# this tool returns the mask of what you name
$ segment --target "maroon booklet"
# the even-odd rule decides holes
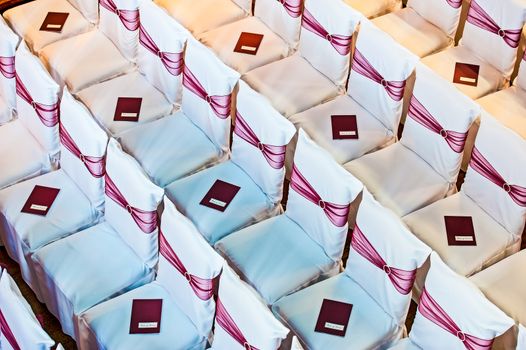
[[[125,121],[136,122],[139,120],[139,116],[142,102],[142,98],[130,97],[119,97],[117,103],[114,117],[114,121]]]
[[[129,334],[143,334],[160,333],[163,299],[134,299],[133,301],[132,308]]]
[[[36,185],[28,198],[21,211],[25,213],[34,214],[44,216],[46,216],[59,193],[60,189]]]
[[[359,137],[358,133],[357,120],[356,115],[332,115],[331,118],[333,139],[358,139]]]
[[[54,12],[48,12],[48,13],[43,22],[40,28],[40,31],[44,31],[55,32],[59,33],[61,32],[66,21],[70,13]]]
[[[254,33],[242,32],[234,49],[234,52],[242,53],[247,54],[256,55],[263,39],[264,35]]]
[[[240,189],[240,187],[220,180],[216,180],[216,181],[199,204],[224,212],[228,206],[234,198]]]
[[[471,64],[463,63],[456,63],[453,81],[454,83],[467,85],[472,86],[478,86],[478,81],[480,66]]]
[[[448,243],[449,246],[477,246],[474,227],[472,217],[466,216],[444,216]]]
[[[353,306],[352,304],[326,299],[324,299],[322,305],[318,318],[315,329],[316,332],[320,332],[338,336],[344,337],[346,333]]]

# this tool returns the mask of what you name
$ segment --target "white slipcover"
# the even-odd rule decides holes
[[[233,350],[240,350],[254,347],[258,349],[273,350],[277,350],[282,342],[290,331],[276,319],[253,290],[242,281],[239,278],[229,267],[225,265],[222,276],[218,296],[218,302],[223,306],[221,315],[218,315],[219,309],[216,313],[216,323],[214,337],[211,349],[216,350],[230,349]],[[228,332],[232,332],[232,329],[224,330],[225,324],[229,325],[233,323],[236,326],[238,335],[246,339],[246,345],[234,339]],[[230,317],[230,322],[224,322]],[[221,317],[221,321],[217,320]]]
[[[368,18],[372,18],[400,9],[402,5],[402,0],[369,0],[365,1],[361,0],[344,0],[345,3],[351,6],[362,13]]]
[[[105,36],[111,40],[125,58],[130,61],[135,62],[137,57],[137,52],[139,44],[139,27],[134,24],[128,24],[129,28],[125,25],[123,17],[118,13],[110,11],[99,3],[99,9],[100,21],[97,29],[101,31]],[[131,11],[138,11],[140,0],[112,0],[118,10]]]
[[[0,77],[0,125],[8,122],[13,119],[16,108],[16,94],[15,79],[10,72],[4,71],[6,69],[13,68],[8,66],[11,62],[6,61],[0,63],[1,68]],[[16,50],[20,39],[8,26],[1,16],[0,19],[0,56],[4,58],[3,60],[10,57],[15,57]]]
[[[409,0],[407,6],[415,11],[426,20],[437,27],[450,38],[454,39],[459,23],[462,7],[462,1],[456,0]]]
[[[42,328],[28,303],[23,296],[15,282],[6,270],[0,270],[0,313],[9,328],[12,338],[7,339],[6,332],[0,332],[0,346],[3,350],[34,349],[49,350],[56,344]]]
[[[519,332],[518,337],[517,350],[522,350],[526,349],[526,327],[522,326],[524,325],[519,325]]]
[[[514,81],[514,85],[519,86],[521,89],[526,90],[526,49],[520,63],[520,65],[518,75]]]

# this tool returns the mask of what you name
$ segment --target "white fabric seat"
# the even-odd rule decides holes
[[[396,10],[402,8],[402,2],[399,0],[370,0],[366,1],[360,0],[344,0],[344,2],[351,6],[360,12],[368,18],[373,18]]]
[[[508,88],[486,96],[476,101],[485,110],[505,126],[515,131],[524,138],[526,138],[526,91],[517,86],[513,86]]]
[[[39,0],[32,2],[16,6],[4,12],[3,16],[10,24],[18,35],[24,38],[24,39],[33,52],[39,52],[46,46],[50,44],[91,30],[93,26],[87,18],[73,5],[67,0]],[[40,27],[49,12],[69,13],[61,32],[40,31]]]
[[[0,70],[2,71],[0,74],[0,125],[4,124],[12,120],[16,114],[16,90],[15,67],[12,66],[16,51],[20,38],[14,33],[1,16],[0,17],[0,54],[3,58],[0,64]]]
[[[229,23],[239,20],[248,15],[248,12],[239,6],[234,2],[230,0],[201,0],[198,2],[191,0],[155,0],[156,4],[166,9],[166,11],[193,34],[199,34]]]
[[[0,95],[0,120],[6,122],[10,121],[12,119],[13,115],[13,111],[10,106],[5,100],[3,96]]]

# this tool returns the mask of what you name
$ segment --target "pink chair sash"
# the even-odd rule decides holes
[[[259,350],[259,349],[249,344],[248,342],[232,318],[229,314],[219,298],[218,298],[216,302],[216,320],[217,324],[235,340],[247,350]]]
[[[499,173],[482,154],[475,146],[473,149],[470,164],[469,162],[470,167],[496,185],[503,189],[511,198],[516,204],[522,207],[526,207],[526,187],[515,185],[508,184],[504,179]]]
[[[106,9],[111,12],[117,15],[126,29],[130,31],[134,31],[138,29],[140,25],[140,17],[138,9],[132,10],[122,10],[118,9],[115,3],[111,0],[99,0],[99,4]]]
[[[15,72],[15,57],[8,57],[0,56],[0,71],[5,78],[10,79],[14,78],[16,73]]]
[[[283,168],[285,162],[286,146],[278,146],[265,144],[260,141],[258,137],[241,115],[237,111],[234,133],[242,139],[251,145],[258,148],[262,153],[265,158],[271,167],[275,169],[279,169]]]
[[[493,339],[489,340],[481,339],[463,332],[460,328],[454,321],[429,294],[425,288],[424,288],[422,292],[418,308],[420,314],[441,328],[458,338],[464,345],[467,350],[487,350],[491,349],[493,343]]]
[[[145,211],[134,207],[130,205],[117,187],[111,179],[107,173],[105,175],[105,180],[106,184],[105,189],[105,194],[121,207],[127,210],[135,222],[138,226],[143,232],[148,234],[154,232],[158,225],[158,217],[156,211]]]
[[[302,12],[303,0],[276,0],[282,4],[286,11],[291,17],[296,18],[300,17]]]
[[[221,119],[226,119],[230,116],[231,106],[231,94],[223,96],[216,95],[211,97],[206,91],[199,81],[185,64],[183,75],[183,86],[188,89],[200,98],[206,101],[210,106],[216,115]]]
[[[350,209],[350,204],[342,205],[324,201],[316,191],[299,171],[294,163],[290,181],[290,187],[300,195],[314,204],[319,206],[324,212],[330,221],[337,227],[342,227],[346,225],[348,221],[348,217]]]
[[[476,0],[472,0],[468,14],[467,21],[472,24],[484,30],[488,31],[492,33],[500,36],[509,46],[513,48],[517,48],[519,44],[522,28],[518,29],[502,29],[477,2]]]
[[[352,39],[352,35],[350,36],[334,34],[330,34],[316,19],[305,7],[303,15],[302,27],[311,32],[328,41],[336,50],[340,55],[344,56],[350,54]]]
[[[375,266],[385,272],[395,288],[401,294],[406,295],[410,293],[412,289],[416,276],[416,270],[409,271],[395,268],[388,265],[380,255],[361,230],[357,224],[353,230],[353,234],[351,242],[351,247],[363,257]]]
[[[140,25],[139,32],[139,41],[141,45],[153,54],[159,57],[159,58],[169,73],[174,76],[178,76],[182,73],[184,64],[183,52],[176,53],[168,52],[162,52],[145,29],[144,26]]]
[[[218,280],[219,275],[214,279],[203,279],[189,273],[185,266],[173,250],[163,233],[159,229],[159,246],[160,254],[182,275],[186,278],[190,286],[198,298],[204,301],[210,300],[214,295],[215,290]]]
[[[105,156],[100,157],[90,156],[83,155],[80,149],[72,137],[69,133],[65,128],[61,122],[59,128],[60,141],[64,147],[82,162],[93,177],[100,178],[104,176],[105,172],[105,166],[106,160]]]
[[[383,86],[387,93],[393,100],[397,101],[401,101],[403,97],[406,84],[406,81],[389,81],[383,78],[383,77],[370,63],[360,51],[356,48],[353,59],[352,70],[377,83]]]
[[[32,106],[41,121],[44,125],[48,127],[52,127],[56,126],[59,122],[59,108],[60,104],[58,100],[54,105],[47,105],[35,102],[27,89],[18,75],[16,75],[16,94],[20,97],[26,102]]]
[[[462,1],[464,0],[446,0],[446,1],[451,7],[459,9],[462,5]]]
[[[463,133],[444,129],[440,124],[430,113],[414,95],[413,95],[409,106],[408,115],[415,121],[433,132],[442,136],[452,150],[457,153],[463,153],[464,147],[467,137],[467,132]]]
[[[20,346],[18,345],[17,341],[8,324],[1,310],[0,311],[0,334],[7,340],[11,347],[15,350],[21,350]]]

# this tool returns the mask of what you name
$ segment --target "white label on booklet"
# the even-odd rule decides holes
[[[30,209],[40,211],[46,211],[48,208],[48,206],[38,205],[36,204],[32,204],[30,207]]]
[[[209,201],[209,203],[220,206],[221,207],[225,207],[227,204],[228,203],[212,198]]]
[[[138,324],[138,328],[141,329],[146,329],[157,328],[158,324],[158,322],[139,322]]]
[[[460,77],[459,80],[463,82],[475,83],[476,81],[476,79],[472,78],[464,77]]]
[[[243,45],[242,47],[241,45],[241,50],[252,51],[256,51],[257,49],[256,47],[248,46]]]
[[[52,29],[58,29],[62,27],[62,25],[60,24],[47,24],[47,26],[45,27]]]
[[[336,324],[328,322],[325,323],[325,328],[339,331],[343,331],[345,328],[345,326],[343,325]]]
[[[123,112],[122,114],[121,112],[121,117],[124,118],[133,118],[137,117],[137,113],[129,113]]]
[[[341,136],[354,136],[356,135],[356,131],[340,131],[339,134]]]
[[[455,236],[455,238],[456,241],[468,242],[472,242],[473,240],[473,236],[466,236],[459,235]]]

